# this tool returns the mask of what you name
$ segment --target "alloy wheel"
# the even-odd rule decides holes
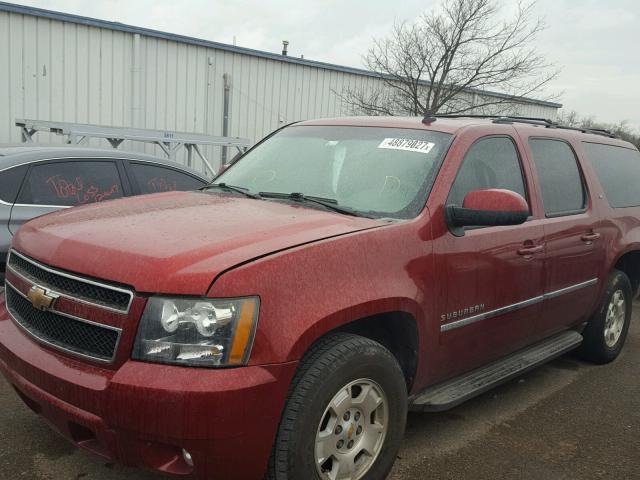
[[[626,304],[624,294],[621,290],[616,290],[612,296],[609,304],[607,308],[607,313],[605,321],[604,337],[607,347],[614,348],[621,336],[625,324],[626,316]]]
[[[359,379],[347,384],[336,393],[326,408],[317,431],[315,443],[315,463],[318,473],[323,480],[359,480],[370,470],[382,449],[388,428],[388,403],[385,392],[377,383],[369,379]]]

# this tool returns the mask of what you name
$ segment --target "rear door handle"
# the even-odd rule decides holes
[[[599,239],[601,235],[598,233],[590,233],[581,236],[581,240],[586,243],[590,244],[594,241]]]
[[[528,256],[536,254],[541,252],[545,249],[543,245],[538,245],[536,246],[530,246],[522,248],[517,251],[518,255],[524,256]]]

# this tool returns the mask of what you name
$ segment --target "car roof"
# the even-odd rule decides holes
[[[356,116],[354,117],[343,117],[308,120],[296,123],[295,126],[347,126],[370,127],[395,128],[413,129],[428,130],[454,134],[462,128],[470,124],[479,123],[477,119],[466,121],[462,119],[438,119],[430,124],[426,124],[422,123],[422,117],[379,116]]]
[[[476,127],[492,127],[498,132],[513,128],[528,135],[533,135],[564,139],[572,138],[579,141],[607,144],[622,147],[636,149],[634,145],[621,139],[577,129],[568,129],[554,123],[546,124],[541,122],[537,124],[520,122],[515,116],[512,121],[509,117],[496,123],[497,117],[440,117],[436,116],[434,121],[423,123],[423,117],[377,116],[360,116],[358,117],[343,117],[309,120],[296,123],[294,126],[346,126],[369,127],[413,129],[441,132],[455,135],[464,129]]]
[[[179,169],[208,181],[203,173],[175,161],[146,154],[113,149],[91,148],[67,145],[63,146],[25,143],[26,144],[0,144],[0,171],[19,165],[45,160],[62,158],[72,160],[80,160],[88,158],[104,158],[137,160],[164,165]]]

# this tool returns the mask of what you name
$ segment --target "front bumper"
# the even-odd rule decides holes
[[[103,457],[131,466],[137,466],[172,474],[202,479],[259,479],[263,477],[296,363],[217,370],[179,367],[127,361],[115,371],[92,366],[50,350],[27,338],[9,318],[0,293],[0,370],[28,406],[42,417],[55,429],[75,444]],[[192,455],[194,467],[189,466],[182,456],[182,448]]]

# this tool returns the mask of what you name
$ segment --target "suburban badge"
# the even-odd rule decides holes
[[[458,319],[463,318],[476,313],[482,312],[486,309],[484,303],[481,304],[473,305],[469,307],[462,308],[458,310],[446,313],[441,315],[441,322],[444,322]]]

